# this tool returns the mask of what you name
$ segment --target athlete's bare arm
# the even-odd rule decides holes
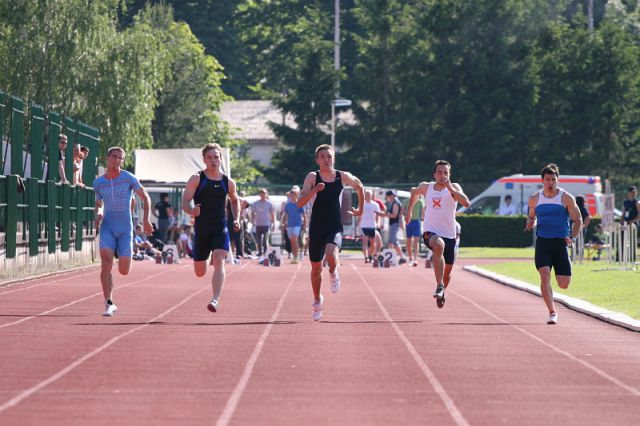
[[[234,180],[228,177],[228,195],[230,202],[231,210],[233,217],[233,222],[232,224],[234,231],[239,232],[240,228],[239,216],[241,211],[240,201],[237,194],[237,189],[236,184]]]
[[[154,229],[150,221],[150,211],[151,205],[150,207],[151,202],[150,198],[145,188],[141,186],[141,187],[134,192],[142,199],[143,203],[143,227],[145,234],[150,235],[154,233]]]
[[[429,182],[421,182],[417,187],[411,190],[411,194],[407,208],[407,212],[411,212],[416,202],[420,195],[424,195],[426,197],[428,190],[429,186]],[[405,218],[406,225],[411,221],[411,215],[407,214]]]
[[[317,185],[315,185],[316,176],[316,172],[310,172],[306,177],[297,204],[298,207],[302,207],[308,203],[313,197],[317,193],[324,189],[325,184],[321,182]]]
[[[470,207],[470,202],[468,198],[464,193],[460,185],[456,183],[451,183],[447,178],[446,183],[447,187],[450,192],[455,200],[459,202],[462,206],[466,207]]]
[[[341,172],[343,182],[355,189],[357,194],[358,202],[358,208],[352,208],[349,213],[354,216],[358,216],[362,215],[364,206],[364,187],[361,181],[357,177],[346,171]]]
[[[192,207],[190,202],[192,201],[200,181],[199,175],[193,174],[189,179],[185,188],[182,199],[182,210],[186,213],[194,217],[199,216],[200,212],[200,208],[199,204]]]
[[[528,204],[528,216],[526,224],[524,231],[532,231],[536,224],[536,220],[535,209],[539,194],[535,193],[529,197]]]
[[[96,200],[95,205],[95,223],[96,231],[98,231],[103,218],[103,201],[101,200]]]
[[[567,239],[567,244],[571,245],[572,241],[570,240],[577,237],[582,227],[582,217],[579,209],[573,196],[565,192],[563,195],[562,200],[563,205],[565,206],[573,223],[569,239]]]

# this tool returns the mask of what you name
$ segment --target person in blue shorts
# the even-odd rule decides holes
[[[420,196],[415,203],[411,211],[407,211],[409,200],[406,201],[406,205],[404,207],[407,215],[410,215],[409,221],[406,225],[405,232],[406,230],[406,241],[407,253],[410,265],[414,267],[418,266],[417,259],[419,253],[420,241],[422,234],[422,221],[424,217],[424,202],[421,196]],[[414,186],[411,191],[416,189]]]
[[[114,254],[118,253],[118,269],[121,275],[128,275],[131,265],[133,238],[133,228],[131,208],[132,196],[133,191],[143,200],[143,223],[144,231],[150,235],[153,231],[153,227],[149,219],[150,215],[150,197],[134,175],[121,169],[126,154],[123,148],[117,147],[110,147],[107,153],[107,166],[105,174],[97,178],[93,183],[96,200],[95,204],[96,220],[96,227],[99,231],[99,243],[101,262],[101,271],[100,278],[105,300],[105,307],[104,316],[112,316],[118,308],[113,301],[113,283],[112,270],[114,259]]]
[[[582,217],[573,196],[558,186],[559,176],[559,167],[554,164],[549,164],[540,171],[543,182],[543,189],[530,196],[528,203],[529,210],[525,231],[536,229],[535,265],[539,273],[541,282],[541,292],[549,313],[547,324],[556,324],[559,318],[555,309],[551,284],[551,269],[554,269],[558,286],[564,289],[568,288],[572,274],[571,265],[568,250],[579,233],[582,226]],[[570,228],[569,217],[574,222]]]
[[[302,229],[304,228],[306,219],[303,207],[298,207],[297,204],[300,190],[299,186],[294,185],[289,192],[289,199],[285,205],[283,210],[282,221],[286,226],[287,235],[289,236],[293,258],[291,262],[293,264],[298,263],[299,257],[299,237]]]
[[[225,278],[225,263],[230,247],[230,239],[225,209],[228,197],[231,209],[233,229],[237,232],[241,229],[239,224],[240,202],[237,194],[235,181],[221,171],[223,150],[219,144],[209,143],[203,147],[202,152],[205,169],[200,171],[189,178],[183,195],[182,204],[183,211],[195,218],[193,250],[194,270],[197,277],[203,277],[206,273],[207,261],[212,252],[212,263],[214,270],[212,279],[213,297],[207,306],[208,310],[215,313],[219,308],[220,298]]]

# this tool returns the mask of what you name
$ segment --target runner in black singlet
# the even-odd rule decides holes
[[[194,250],[194,270],[197,276],[201,277],[206,274],[207,260],[213,251],[212,264],[214,268],[214,272],[212,280],[213,296],[207,307],[211,312],[216,312],[219,307],[220,296],[224,284],[225,274],[224,264],[229,250],[229,232],[225,215],[225,208],[227,195],[230,201],[233,218],[233,228],[239,231],[239,224],[238,220],[240,209],[239,200],[237,196],[235,181],[221,172],[222,148],[217,144],[206,144],[202,150],[203,158],[206,168],[190,177],[183,194],[182,207],[185,212],[195,217]],[[191,205],[193,199],[195,206]]]
[[[320,291],[322,280],[322,262],[324,258],[329,266],[332,293],[337,293],[340,287],[340,280],[337,269],[338,265],[338,254],[342,241],[342,228],[340,200],[344,184],[355,188],[358,199],[358,208],[348,212],[356,217],[362,214],[364,195],[363,185],[358,178],[345,171],[338,171],[334,169],[334,154],[331,145],[321,145],[316,148],[315,154],[316,162],[319,166],[319,171],[311,172],[306,176],[297,206],[302,207],[316,196],[312,209],[309,231],[309,254],[312,267],[311,276],[312,287],[314,296],[313,311],[313,319],[317,321],[322,318],[323,298]]]

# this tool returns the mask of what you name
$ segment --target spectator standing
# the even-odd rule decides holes
[[[275,222],[275,218],[273,205],[267,198],[268,196],[268,192],[266,188],[262,188],[259,192],[260,199],[255,202],[251,205],[252,217],[252,221],[255,227],[256,238],[258,253],[258,257],[261,258],[266,254],[267,247],[269,239],[269,234],[273,229]]]
[[[168,201],[169,197],[169,193],[161,193],[159,202],[155,204],[153,214],[158,220],[158,238],[164,242],[167,242],[167,236],[173,214],[173,210],[171,205]]]

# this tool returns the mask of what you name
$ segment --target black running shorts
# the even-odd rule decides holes
[[[342,240],[342,236],[340,232],[333,232],[325,234],[317,234],[312,231],[309,234],[309,258],[311,262],[321,262],[325,253],[326,244],[333,244],[341,248]]]
[[[456,240],[451,238],[447,238],[439,236],[437,234],[430,232],[423,232],[423,239],[426,246],[433,251],[433,249],[430,244],[430,241],[433,236],[440,238],[444,241],[445,245],[443,255],[445,262],[445,264],[450,265],[454,264],[455,260],[455,252]]]
[[[548,267],[555,270],[555,275],[566,276],[571,276],[572,272],[568,249],[566,242],[564,238],[545,238],[539,237],[536,239],[535,254],[535,261],[536,269],[540,269],[542,267]]]
[[[211,251],[218,249],[229,251],[230,249],[230,239],[228,230],[226,227],[217,231],[209,229],[195,229],[193,251],[194,261],[206,261],[209,257]]]

